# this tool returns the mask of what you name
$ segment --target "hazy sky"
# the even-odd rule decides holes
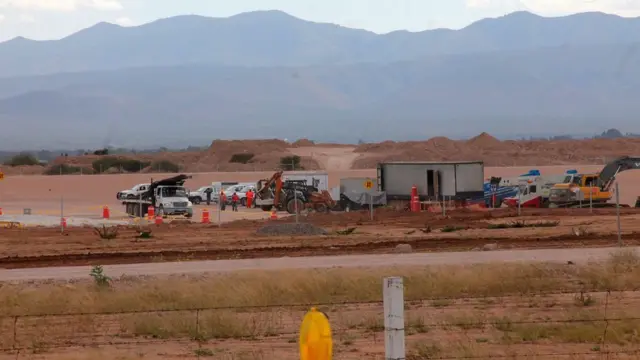
[[[414,31],[440,27],[459,28],[483,17],[495,17],[517,10],[527,10],[544,15],[559,15],[587,11],[600,11],[627,16],[640,16],[640,0],[322,0],[118,0],[0,0],[0,41],[20,36],[36,39],[57,39],[101,21],[105,21],[130,26],[180,14],[198,14],[208,16],[223,17],[254,10],[278,9],[307,20],[336,23],[350,27],[362,28],[381,33],[402,29]]]

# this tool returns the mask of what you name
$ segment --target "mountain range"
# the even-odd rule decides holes
[[[640,19],[591,12],[550,19],[523,11],[492,19],[483,19],[459,30],[439,29],[414,33],[401,31],[380,35],[367,31],[301,20],[279,11],[262,11],[221,18],[178,16],[135,27],[122,27],[104,22],[59,40],[39,41],[17,38],[0,44],[0,150],[37,147],[176,146],[209,142],[215,138],[303,138],[343,142],[416,139],[438,135],[461,136],[487,131],[497,135],[526,135],[532,133],[595,133],[614,126],[634,132],[640,131],[636,116],[640,111]]]

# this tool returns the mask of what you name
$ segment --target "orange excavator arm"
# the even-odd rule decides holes
[[[270,179],[266,180],[262,186],[257,190],[257,194],[261,199],[264,192],[268,190],[275,183],[274,201],[274,205],[277,205],[279,202],[280,195],[282,188],[282,177],[283,171],[279,171],[274,173]]]

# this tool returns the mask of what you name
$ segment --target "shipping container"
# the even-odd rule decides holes
[[[410,200],[411,190],[413,186],[417,187],[419,197],[421,201],[428,201],[441,200],[445,197],[454,200],[466,200],[484,197],[484,166],[482,161],[452,161],[450,162],[387,162],[378,164],[377,173],[378,190],[386,192],[388,200]]]
[[[307,185],[311,185],[316,187],[320,191],[325,190],[329,191],[329,178],[327,172],[305,171],[297,171],[295,172],[284,172],[282,177],[283,181],[290,180],[306,180]]]

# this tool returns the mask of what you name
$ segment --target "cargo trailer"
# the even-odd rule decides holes
[[[411,198],[411,188],[416,186],[420,201],[440,201],[444,199],[459,202],[466,202],[484,197],[484,165],[482,161],[449,161],[445,162],[388,162],[380,163],[377,168],[378,191],[385,192],[388,203],[399,201],[408,203]]]

